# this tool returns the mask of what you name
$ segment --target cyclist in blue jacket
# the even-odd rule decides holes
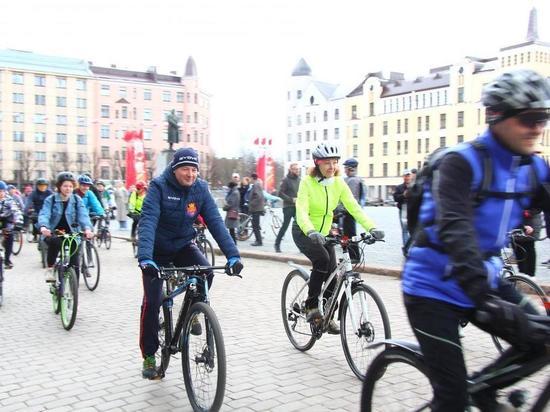
[[[487,332],[507,340],[512,346],[496,363],[512,356],[537,355],[545,346],[528,331],[525,312],[537,312],[508,282],[500,278],[501,261],[499,252],[505,243],[507,232],[521,225],[523,209],[538,204],[548,209],[548,195],[545,188],[549,180],[549,170],[544,160],[534,154],[549,116],[550,86],[545,78],[530,70],[518,70],[503,74],[484,88],[482,101],[486,108],[488,130],[474,142],[463,143],[448,149],[435,169],[431,185],[426,184],[419,216],[421,230],[417,232],[404,268],[402,281],[405,304],[410,322],[425,357],[434,396],[431,407],[433,411],[464,411],[468,398],[466,382],[467,377],[458,328],[461,320],[468,320]],[[481,411],[493,411],[500,407],[494,390],[487,390],[474,399]],[[491,178],[489,190],[480,191],[486,177]]]
[[[80,175],[78,178],[78,188],[74,191],[77,195],[81,197],[84,205],[87,209],[91,217],[92,216],[104,216],[105,212],[98,198],[90,189],[93,184],[92,180],[89,176],[85,175]]]
[[[143,360],[142,377],[149,379],[158,379],[155,361],[155,354],[158,348],[159,310],[161,303],[162,280],[158,278],[159,266],[173,264],[178,267],[197,265],[209,266],[209,262],[192,241],[195,235],[193,223],[200,213],[209,229],[228,261],[228,268],[237,275],[242,269],[239,252],[227,229],[209,190],[206,182],[198,178],[199,161],[197,152],[191,148],[180,148],[175,154],[171,163],[160,176],[152,180],[143,205],[139,228],[138,262],[142,272],[144,293],[141,311],[140,334],[140,344]],[[192,325],[191,334],[202,334],[200,323]],[[212,273],[207,278],[210,286],[212,280]]]

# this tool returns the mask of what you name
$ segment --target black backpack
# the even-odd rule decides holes
[[[404,248],[404,253],[406,256],[415,239],[422,230],[422,226],[419,221],[420,208],[422,203],[424,191],[424,187],[426,183],[431,184],[434,172],[438,167],[441,160],[448,152],[443,148],[439,148],[430,154],[419,172],[413,185],[407,189],[407,226],[410,236],[408,241]],[[489,197],[506,198],[516,198],[524,196],[526,193],[507,193],[490,191],[493,179],[492,160],[488,148],[478,139],[468,143],[477,151],[481,158],[483,163],[482,167],[483,175],[479,189],[471,193],[471,198],[474,208],[479,207],[484,200]],[[527,193],[531,198],[540,184],[540,180],[533,164],[531,162],[530,175],[530,191]]]

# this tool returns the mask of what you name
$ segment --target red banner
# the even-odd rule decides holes
[[[147,178],[145,166],[145,155],[143,141],[143,130],[138,131],[132,130],[130,131],[126,131],[123,139],[127,142],[126,161],[126,187],[128,188],[140,181],[146,182]]]
[[[256,172],[258,176],[263,182],[263,186],[266,191],[271,194],[275,188],[275,163],[271,157],[264,154],[258,158]]]

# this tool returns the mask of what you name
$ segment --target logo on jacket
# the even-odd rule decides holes
[[[197,207],[195,203],[193,202],[192,202],[188,204],[186,208],[186,212],[188,216],[193,217],[197,214]]]

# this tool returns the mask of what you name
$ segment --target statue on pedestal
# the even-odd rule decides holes
[[[175,143],[179,143],[179,133],[178,118],[175,113],[174,108],[166,117],[168,124],[168,135],[169,151],[173,151],[172,145]]]

